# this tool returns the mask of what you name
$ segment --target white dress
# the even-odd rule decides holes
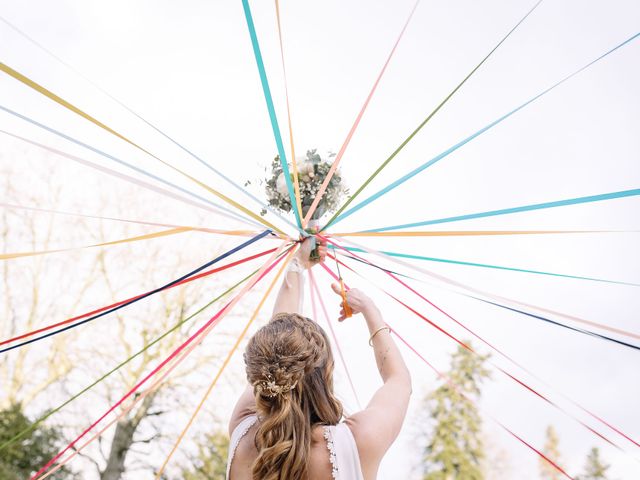
[[[324,426],[324,437],[327,443],[327,452],[329,460],[332,465],[332,478],[335,480],[363,480],[363,475],[361,470],[357,447],[352,433],[346,424],[342,423],[335,426]],[[226,478],[229,480],[229,473],[234,455],[240,441],[254,424],[257,420],[256,415],[251,415],[242,420],[234,430],[231,435]]]

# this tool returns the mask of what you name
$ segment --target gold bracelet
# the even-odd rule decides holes
[[[370,346],[373,346],[372,342],[375,336],[380,332],[385,329],[390,332],[390,327],[389,327],[385,325],[379,328],[370,336],[369,343]]]

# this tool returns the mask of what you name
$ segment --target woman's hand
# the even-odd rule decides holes
[[[318,249],[318,253],[321,258],[315,261],[310,259],[311,252],[315,247],[310,237],[303,239],[299,249],[296,253],[296,257],[304,268],[308,269],[319,263],[324,262],[327,254],[327,243],[319,238],[315,238]]]
[[[358,289],[351,289],[346,292],[346,300],[352,311],[352,314],[362,313],[366,314],[376,307],[372,299]],[[335,293],[341,296],[341,289],[339,283],[332,283],[332,288]],[[339,321],[342,321],[347,318],[345,312],[343,303],[341,303],[341,307]]]

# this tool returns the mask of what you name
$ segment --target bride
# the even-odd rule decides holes
[[[314,265],[309,259],[312,241],[304,241],[290,264],[275,303],[273,318],[250,339],[244,355],[248,387],[238,400],[229,424],[231,439],[227,469],[227,480],[375,480],[381,459],[398,435],[405,417],[411,390],[410,375],[379,310],[371,299],[357,289],[348,290],[346,300],[354,315],[361,313],[369,330],[369,340],[383,384],[375,393],[366,408],[343,419],[343,410],[333,391],[333,356],[327,335],[316,322],[300,315],[304,271]],[[326,257],[326,245],[319,245],[320,261]],[[344,305],[340,313],[340,322],[346,319]],[[332,289],[340,295],[340,287],[335,283]],[[363,338],[352,341],[367,341]]]

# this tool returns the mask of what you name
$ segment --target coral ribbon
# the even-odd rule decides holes
[[[377,88],[379,83],[387,68],[412,18],[421,0],[417,0],[410,11],[409,15],[392,48],[368,95],[344,141],[315,197],[313,202],[306,215],[303,221],[303,227],[307,225],[323,196],[327,188],[330,181],[338,167],[347,148]]]

